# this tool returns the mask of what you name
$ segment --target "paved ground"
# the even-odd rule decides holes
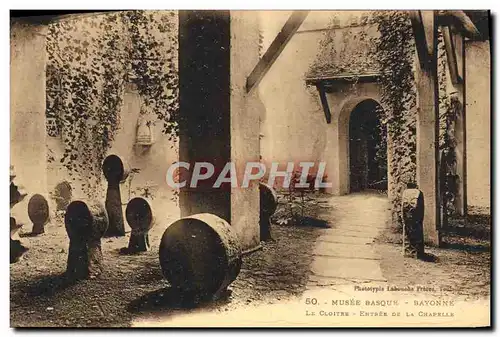
[[[367,192],[340,197],[322,198],[330,207],[322,207],[321,219],[327,221],[331,228],[315,230],[316,238],[309,253],[296,256],[302,264],[305,255],[310,262],[304,292],[299,296],[286,301],[261,303],[225,311],[205,311],[168,318],[159,316],[133,320],[132,326],[207,326],[218,327],[222,326],[331,327],[385,327],[389,326],[410,327],[432,327],[487,326],[489,322],[489,296],[477,295],[464,299],[462,295],[466,295],[482,281],[480,288],[489,293],[486,275],[488,275],[488,254],[481,253],[475,256],[466,251],[431,248],[427,247],[427,251],[440,258],[434,263],[402,257],[400,243],[392,244],[380,240],[380,233],[391,233],[388,222],[390,213],[386,196]],[[451,307],[431,304],[441,300],[455,302]],[[308,246],[307,240],[303,240],[302,245]],[[400,290],[391,290],[395,285]]]
[[[131,324],[135,326],[222,325],[232,326],[235,321],[229,317],[237,316],[242,325],[272,325],[308,326],[311,317],[304,317],[305,298],[315,298],[320,302],[344,296],[351,291],[353,284],[374,285],[386,282],[380,266],[381,258],[375,248],[374,240],[385,227],[389,214],[387,196],[374,192],[365,192],[338,197],[320,197],[322,211],[318,214],[321,219],[326,221],[331,228],[317,228],[313,231],[317,237],[313,242],[302,241],[302,245],[311,247],[306,256],[297,256],[295,264],[308,262],[306,274],[309,274],[302,294],[294,299],[290,298],[288,302],[270,301],[256,303],[250,308],[235,308],[226,312],[206,312],[187,316],[167,317],[159,315],[137,317]],[[240,275],[231,287],[236,286],[249,276]],[[288,227],[290,233],[300,231],[299,227]],[[275,279],[275,275],[266,275],[267,280]],[[287,261],[282,260],[278,263],[284,267]],[[324,322],[319,321],[311,324],[315,326]],[[275,314],[269,314],[272,307]],[[252,273],[257,272],[254,266]],[[295,258],[291,254],[288,258]],[[247,321],[243,321],[244,316]]]
[[[376,193],[361,193],[338,197],[334,197],[329,200],[331,211],[329,223],[333,228],[324,229],[317,240],[313,253],[314,257],[311,266],[311,273],[308,284],[308,289],[317,286],[324,286],[334,284],[346,284],[366,282],[385,282],[380,266],[381,257],[376,252],[373,241],[385,227],[387,221],[389,204],[386,196]]]
[[[121,256],[118,249],[127,245],[129,236],[103,240],[103,251],[106,268],[102,278],[84,281],[74,285],[65,285],[60,278],[66,267],[68,237],[61,221],[54,221],[43,236],[21,239],[30,249],[20,262],[10,265],[11,311],[11,326],[75,327],[176,326],[384,326],[395,324],[402,326],[433,325],[457,326],[466,321],[473,325],[483,325],[489,309],[489,239],[477,243],[468,237],[453,241],[455,248],[442,249],[426,247],[426,251],[436,256],[437,263],[403,258],[399,241],[381,240],[379,233],[388,233],[389,206],[386,196],[367,192],[338,197],[316,195],[310,204],[315,206],[307,213],[329,224],[330,229],[311,226],[274,225],[272,230],[275,241],[263,243],[263,249],[244,258],[242,269],[235,282],[231,284],[228,298],[196,308],[179,308],[164,296],[169,285],[162,276],[158,261],[158,243],[164,228],[160,225],[149,232],[153,250],[137,256]],[[419,312],[411,305],[416,298],[427,300],[459,296],[471,297],[466,301],[458,302],[454,310],[455,316],[436,319],[419,317],[391,317],[392,311],[405,312]],[[395,286],[418,286],[433,287],[434,292],[394,291],[375,292],[354,289],[359,285],[363,288]],[[367,303],[369,299],[400,302],[399,306],[382,308]],[[354,307],[332,304],[337,301],[351,301],[357,299],[363,300],[363,305]],[[377,314],[380,309],[387,311],[389,317],[375,319],[370,316],[361,317],[361,312]],[[471,305],[477,320],[471,323]],[[349,317],[339,316],[339,311],[348,311]],[[469,301],[481,301],[474,305]],[[447,308],[431,308],[443,311]]]

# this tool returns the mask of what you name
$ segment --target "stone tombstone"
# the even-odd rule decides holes
[[[117,236],[125,236],[125,231],[123,214],[120,188],[120,184],[126,180],[130,171],[127,165],[123,162],[121,158],[115,155],[108,155],[103,162],[102,167],[103,172],[108,184],[105,204],[107,213],[109,217],[109,227],[105,234],[106,237]]]
[[[132,253],[149,251],[150,245],[148,233],[155,223],[151,201],[142,197],[135,197],[128,202],[125,213],[127,221],[132,230],[128,247],[122,252],[127,253]]]
[[[13,240],[12,238],[22,226],[22,224],[18,224],[14,217],[10,216],[10,263],[14,263],[18,261],[21,257],[28,249],[22,245],[20,240]],[[22,202],[27,195],[27,193],[24,188],[15,183],[14,181],[16,177],[13,166],[10,166],[10,210],[16,205]]]
[[[54,192],[54,197],[56,204],[56,210],[59,211],[65,211],[72,199],[72,188],[69,182],[65,181],[62,181],[56,185]]]
[[[18,225],[14,217],[10,217],[10,263],[13,263],[18,262],[22,255],[27,251],[28,251],[28,248],[27,248],[21,244],[20,240],[14,240],[13,241],[12,236],[23,226],[19,224]]]
[[[23,200],[28,194],[25,190],[24,187],[18,185],[12,181],[10,183],[10,208],[14,207],[17,204],[22,202]]]
[[[159,251],[160,264],[164,277],[169,281],[173,288],[183,293],[195,295],[201,298],[215,298],[223,292],[230,283],[234,281],[239,273],[242,262],[241,256],[242,252],[239,240],[229,224],[221,218],[215,215],[207,213],[202,213],[180,219],[168,226],[161,239]]]
[[[70,240],[67,267],[67,275],[72,278],[77,279],[93,278],[99,275],[103,269],[103,259],[101,247],[101,239],[106,231],[108,226],[108,217],[104,205],[99,202],[89,202],[78,200],[69,203],[64,219],[67,233]]]
[[[424,237],[423,228],[424,206],[424,197],[422,192],[415,188],[409,188],[403,191],[402,200],[403,233],[403,252],[404,256],[416,258],[424,258]]]
[[[260,241],[266,241],[271,239],[271,235],[270,228],[271,227],[270,218],[276,210],[278,202],[277,194],[272,187],[264,183],[260,182],[259,184],[260,200],[260,217],[259,221],[260,229]]]
[[[17,233],[17,232],[22,226],[22,224],[18,224],[15,218],[11,216],[10,219],[10,237],[12,238],[13,235]]]
[[[34,194],[30,199],[28,203],[28,214],[30,219],[33,223],[32,234],[37,235],[41,234],[45,232],[44,227],[49,222],[50,218],[49,207],[48,202],[46,198],[40,194]]]

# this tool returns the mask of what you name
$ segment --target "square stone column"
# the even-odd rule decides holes
[[[198,213],[212,213],[228,221],[234,229],[241,241],[243,250],[251,250],[259,245],[259,193],[257,181],[245,189],[239,188],[246,163],[259,161],[259,117],[262,106],[258,98],[256,89],[247,94],[245,89],[246,79],[258,61],[258,28],[257,13],[248,11],[179,11],[179,90],[180,108],[179,157],[181,161],[191,163],[191,173],[195,162],[209,162],[215,166],[214,178],[201,183],[195,188],[189,188],[190,177],[187,175],[187,186],[180,191],[180,204],[182,217]],[[230,184],[223,184],[221,188],[211,188],[217,177],[228,161],[235,163],[238,174],[238,188],[231,188]]]
[[[466,123],[467,134],[466,143],[467,149],[471,149],[467,153],[467,173],[466,177],[467,191],[467,203],[472,206],[478,206],[490,209],[491,205],[491,174],[492,170],[491,161],[491,131],[492,106],[491,87],[492,83],[491,72],[492,48],[489,41],[474,41],[468,40],[465,44],[465,61],[466,65],[465,78],[465,96],[467,118]]]
[[[421,23],[412,18],[416,42],[418,61],[416,69],[417,102],[418,106],[417,121],[417,170],[416,175],[418,187],[422,192],[424,197],[424,217],[423,221],[424,237],[424,242],[429,245],[436,246],[440,245],[441,241],[440,209],[438,172],[439,122],[439,98],[437,78],[437,25],[434,11],[421,11]]]

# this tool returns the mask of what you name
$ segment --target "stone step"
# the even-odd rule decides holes
[[[323,230],[323,232],[328,233],[329,231],[346,232],[352,232],[353,235],[358,235],[377,237],[385,228],[381,227],[366,225],[358,225],[350,223],[329,223],[331,227]]]
[[[375,260],[361,259],[343,258],[320,256],[316,256],[311,265],[311,271],[314,275],[318,276],[351,279],[377,281],[385,281],[378,261]]]
[[[331,233],[327,233],[329,234],[333,234],[342,236],[357,237],[369,239],[372,239],[378,236],[379,232],[377,231],[378,232],[372,231],[374,232],[362,231],[352,230],[345,228],[334,228]]]
[[[352,235],[346,235],[332,231],[331,233],[321,235],[317,240],[317,242],[343,243],[357,245],[362,245],[371,244],[373,241],[373,237],[363,237]]]
[[[337,223],[333,223],[331,228],[347,228],[351,230],[364,231],[374,230],[378,231],[386,229],[385,224],[381,223],[370,223],[362,222],[364,223],[344,222],[339,222]]]
[[[335,243],[323,241],[318,241],[313,252],[313,255],[322,256],[343,257],[348,258],[373,259],[374,260],[378,258],[374,248],[372,245],[355,245],[344,243]]]

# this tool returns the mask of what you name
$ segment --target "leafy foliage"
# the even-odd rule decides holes
[[[415,183],[416,179],[416,116],[417,112],[416,89],[413,67],[415,49],[412,29],[407,11],[381,11],[374,13],[374,20],[377,24],[380,33],[375,54],[380,66],[380,82],[382,90],[382,104],[384,108],[381,112],[382,121],[381,125],[386,126],[386,136],[389,144],[387,151],[389,162],[389,174],[392,178],[392,183],[389,187],[392,207],[392,220],[398,229],[402,229],[402,221],[400,208],[402,192],[409,184]]]
[[[352,74],[351,89],[349,94],[356,95],[356,85],[361,74],[376,73],[380,75],[378,81],[381,87],[382,97],[377,113],[381,122],[380,127],[381,140],[377,148],[377,162],[388,162],[389,175],[393,183],[389,185],[393,214],[393,221],[399,229],[402,225],[400,210],[402,192],[408,185],[416,181],[416,116],[417,110],[416,87],[413,69],[413,58],[415,50],[412,28],[406,11],[374,11],[360,17],[357,24],[341,25],[337,16],[333,17],[321,43],[318,57],[309,69],[308,77],[316,77]]]
[[[175,30],[177,17],[173,12],[124,11],[101,15],[95,15],[79,19],[57,21],[50,25],[47,40],[48,63],[47,68],[47,119],[55,122],[49,126],[61,129],[64,146],[64,153],[60,161],[68,170],[70,176],[74,179],[79,178],[84,182],[82,186],[86,195],[90,197],[99,192],[101,185],[101,164],[109,149],[120,124],[120,113],[125,85],[128,81],[136,83],[143,102],[142,113],[153,112],[164,125],[163,131],[174,139],[177,131],[178,100],[177,45]],[[161,40],[160,36],[167,36],[168,41]]]
[[[284,191],[283,195],[286,200],[287,208],[287,212],[281,216],[277,218],[276,222],[281,225],[302,225],[307,218],[306,215],[308,207],[310,208],[310,202],[314,199],[308,196],[315,192],[315,182],[317,178],[317,173],[308,173],[305,177],[305,182],[301,182],[302,168],[294,170],[290,175],[290,186]],[[308,187],[295,186],[300,183],[305,183]],[[327,179],[326,174],[322,179]]]
[[[458,183],[459,177],[457,173],[457,161],[455,149],[457,145],[455,135],[457,118],[460,114],[463,108],[461,103],[455,93],[448,90],[449,74],[447,70],[447,58],[442,30],[438,30],[438,74],[439,96],[439,145],[440,155],[441,201],[448,216],[455,215],[456,211],[454,202],[458,189]]]
[[[130,46],[127,50],[135,79],[139,92],[144,101],[145,109],[144,113],[154,112],[159,120],[163,121],[163,133],[171,135],[170,140],[175,140],[178,130],[178,112],[179,108],[178,95],[177,52],[178,39],[175,33],[177,16],[174,11],[160,16],[142,11],[125,12],[124,19],[129,32]],[[169,40],[168,46],[156,38],[160,33],[167,36]]]
[[[316,58],[309,68],[308,77],[320,77],[350,74],[354,76],[365,73],[376,72],[378,71],[377,59],[369,56],[375,51],[376,46],[375,41],[371,36],[376,29],[368,14],[361,16],[358,21],[353,19],[343,25],[340,24],[339,17],[334,13],[320,43],[319,50]]]

